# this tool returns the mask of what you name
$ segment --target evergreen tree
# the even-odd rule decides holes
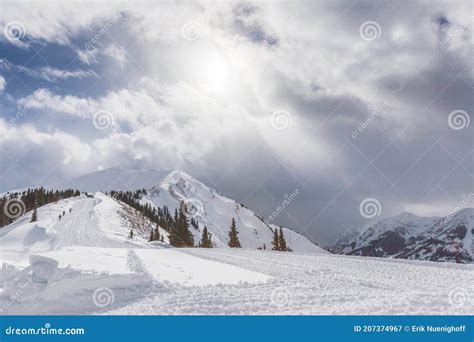
[[[189,223],[186,216],[180,207],[179,213],[176,209],[175,214],[174,224],[170,230],[170,244],[176,247],[194,247],[194,239],[192,234],[189,228]]]
[[[37,213],[37,206],[35,202],[33,209],[32,217],[31,218],[30,222],[36,222],[38,220]]]
[[[212,242],[212,234],[208,233],[207,227],[205,226],[203,230],[202,237],[202,238],[199,244],[199,247],[207,248],[211,248],[213,247]]]
[[[286,241],[283,234],[282,227],[280,227],[279,232],[279,250],[282,251],[286,251],[288,250],[287,246]]]
[[[241,245],[238,236],[239,232],[237,230],[234,218],[232,218],[232,220],[229,233],[229,241],[228,243],[229,247],[234,248],[241,248]]]
[[[158,241],[160,240],[160,236],[159,227],[156,227],[154,230],[154,240],[158,240]]]
[[[155,240],[155,236],[154,231],[155,230],[151,229],[149,240],[149,241],[153,241]]]
[[[184,247],[184,244],[182,240],[179,235],[179,231],[178,226],[176,223],[175,225],[171,227],[169,234],[169,241],[172,246],[177,247]]]
[[[278,231],[276,228],[274,231],[273,239],[272,242],[271,242],[273,246],[272,249],[273,250],[279,251],[280,249],[280,241]]]

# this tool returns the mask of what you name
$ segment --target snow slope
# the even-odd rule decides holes
[[[270,250],[273,236],[273,229],[278,227],[266,224],[261,217],[249,209],[233,200],[223,196],[194,178],[180,170],[173,170],[160,183],[150,189],[141,200],[143,204],[148,203],[153,206],[162,207],[166,205],[172,212],[183,203],[188,207],[189,214],[199,222],[199,229],[190,228],[196,241],[200,241],[203,229],[205,225],[211,234],[215,247],[227,248],[228,234],[232,218],[235,219],[240,241],[243,247],[255,249],[265,247]],[[305,237],[287,228],[283,228],[283,232],[288,245],[294,252],[317,253],[327,253],[323,249],[314,244]]]
[[[187,249],[186,253],[215,261],[222,262],[272,276],[269,281],[259,284],[239,284],[222,286],[175,288],[168,288],[158,294],[121,307],[108,308],[102,313],[116,315],[201,315],[215,314],[220,315],[258,315],[297,314],[326,315],[353,314],[357,315],[376,314],[384,315],[403,314],[413,315],[474,314],[474,265],[466,265],[338,255],[322,254],[281,253],[269,251],[258,251],[227,249]]]
[[[0,311],[7,314],[18,313],[80,313],[91,312],[102,306],[96,302],[114,291],[121,295],[117,302],[126,303],[175,284],[182,286],[206,286],[220,284],[237,284],[243,282],[259,283],[267,281],[271,277],[257,272],[192,256],[171,248],[167,243],[167,231],[161,230],[161,234],[165,236],[165,242],[148,243],[147,238],[153,224],[142,217],[133,209],[101,193],[95,193],[93,198],[83,196],[67,199],[38,208],[38,221],[30,224],[31,212],[23,215],[10,225],[0,230]],[[136,234],[133,240],[128,237],[131,228]],[[105,289],[105,294],[96,295],[96,291]],[[64,216],[59,221],[60,213]]]

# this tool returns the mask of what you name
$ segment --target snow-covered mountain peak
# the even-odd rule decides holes
[[[474,208],[465,208],[441,218],[437,217],[419,217],[410,213],[403,213],[394,217],[381,220],[354,237],[339,241],[331,249],[337,253],[374,256],[430,260],[435,261],[442,261],[471,262],[474,248],[474,244],[472,238],[474,230]]]
[[[239,238],[243,247],[248,248],[271,249],[271,242],[273,238],[273,227],[268,226],[256,213],[233,200],[223,196],[213,189],[181,170],[177,169],[171,171],[157,184],[150,188],[141,199],[141,203],[161,208],[165,206],[172,212],[184,203],[192,211],[191,216],[199,225],[191,229],[196,242],[200,239],[204,226],[212,235],[212,239],[216,247],[227,247],[229,229],[231,221],[235,219],[239,234]],[[324,253],[322,249],[303,236],[289,229],[283,228],[289,247],[294,251]]]

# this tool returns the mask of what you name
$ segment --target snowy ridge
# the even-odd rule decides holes
[[[161,207],[166,206],[172,211],[181,206],[183,202],[187,205],[194,208],[191,214],[199,223],[199,229],[190,228],[196,241],[200,240],[203,229],[205,225],[211,234],[215,247],[227,248],[228,235],[231,219],[234,218],[239,232],[239,238],[243,248],[249,248],[253,249],[262,248],[271,249],[271,243],[273,236],[273,229],[278,228],[273,225],[269,226],[254,212],[233,200],[225,197],[205,185],[193,177],[180,170],[173,170],[160,183],[150,189],[147,194],[141,200],[142,204],[148,203],[154,206]],[[287,228],[283,228],[283,232],[288,245],[293,251],[309,253],[327,253],[323,249],[314,244],[305,237]]]
[[[180,207],[182,202],[196,207],[197,211],[195,219],[199,222],[199,229],[191,228],[196,243],[200,240],[205,225],[211,234],[215,247],[227,248],[228,234],[231,219],[235,218],[242,247],[254,249],[261,248],[271,249],[274,225],[267,225],[259,215],[233,200],[221,195],[198,180],[181,170],[156,170],[152,169],[136,170],[116,167],[91,173],[62,182],[46,185],[45,187],[55,189],[71,188],[90,192],[115,190],[120,191],[147,189],[147,195],[140,200],[142,204],[148,203],[153,206],[158,207],[167,206],[171,212]],[[283,232],[288,245],[294,252],[317,253],[325,253],[327,252],[302,235],[283,227]]]
[[[389,257],[437,261],[448,261],[462,263],[469,263],[474,261],[472,249],[473,243],[472,239],[474,227],[474,208],[466,208],[442,218],[436,217],[419,217],[409,213],[404,213],[394,217],[382,220],[353,237],[338,242],[331,250],[336,253],[342,254],[368,256]]]
[[[468,263],[474,261],[474,256],[472,248],[473,244],[474,222],[474,208],[465,208],[451,215],[449,215],[441,219],[429,229],[421,234],[418,240],[420,241],[403,249],[396,257],[401,258],[438,261],[454,261],[460,263]]]

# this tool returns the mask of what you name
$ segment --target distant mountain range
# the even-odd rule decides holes
[[[345,237],[329,248],[331,252],[340,254],[353,255],[397,258],[434,261],[447,261],[461,263],[473,263],[474,208],[466,208],[445,217],[419,217],[410,213],[404,213],[394,217],[381,220],[359,233],[356,232]]]

